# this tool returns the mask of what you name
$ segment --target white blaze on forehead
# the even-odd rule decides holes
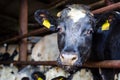
[[[85,12],[82,11],[84,10],[80,10],[71,8],[71,9],[68,14],[69,17],[75,22],[76,22],[81,18],[85,17],[86,16]]]

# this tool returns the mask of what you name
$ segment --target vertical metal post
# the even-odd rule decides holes
[[[27,28],[28,20],[28,4],[27,0],[20,0],[20,35],[27,34],[28,32]],[[21,39],[20,44],[20,53],[19,60],[22,61],[26,61],[27,59],[27,39],[25,38],[23,39]]]

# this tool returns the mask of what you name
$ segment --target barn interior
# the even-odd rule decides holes
[[[26,13],[22,14],[24,15],[20,15],[21,13],[21,9],[23,8],[19,6],[23,6],[23,2],[18,0],[19,1],[13,0],[14,1],[6,0],[1,0],[0,3],[0,24],[1,22],[0,27],[1,25],[0,32],[0,42],[2,42],[3,41],[19,35],[20,33],[20,17],[26,16],[24,14],[27,14],[27,27],[28,33],[35,30],[39,28],[41,28],[41,26],[35,21],[34,16],[34,12],[39,9],[46,9],[50,11],[52,15],[56,16],[56,15],[59,11],[65,7],[65,5],[74,4],[84,4],[90,6],[91,6],[91,10],[94,10],[100,8],[104,6],[106,6],[106,4],[104,0],[89,0],[91,1],[85,0],[61,0],[63,1],[59,0],[28,0],[26,5],[27,9]],[[36,34],[39,35],[43,35],[41,34]],[[96,3],[98,4],[95,4]],[[44,33],[43,34],[44,36]]]
[[[11,0],[0,0],[0,45],[2,46],[5,44],[18,44],[19,46],[19,51],[20,51],[19,55],[19,60],[18,62],[14,62],[14,64],[24,64],[22,65],[28,64],[26,65],[30,64],[34,65],[38,64],[47,65],[56,65],[56,63],[51,61],[52,62],[24,62],[27,61],[27,45],[29,41],[28,37],[29,38],[34,36],[35,37],[42,37],[52,33],[55,33],[51,31],[43,26],[39,25],[34,18],[34,12],[39,9],[45,9],[49,11],[53,16],[57,17],[57,15],[56,14],[63,9],[66,5],[75,4],[84,4],[89,6],[91,11],[96,14],[101,13],[107,11],[118,9],[120,9],[120,1],[118,0]],[[12,62],[6,61],[0,61],[0,64],[6,63],[7,64]],[[105,8],[103,7],[111,6],[109,5],[114,5],[111,7]],[[105,64],[100,64],[103,65]],[[33,44],[35,44],[34,42]]]

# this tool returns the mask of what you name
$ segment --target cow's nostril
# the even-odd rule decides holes
[[[77,59],[77,57],[73,57],[72,60],[72,61]]]
[[[64,59],[64,57],[65,56],[61,55],[61,58]]]
[[[60,59],[63,63],[64,57],[61,53],[60,58]]]

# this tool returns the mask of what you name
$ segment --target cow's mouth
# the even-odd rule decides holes
[[[73,65],[66,65],[62,64],[59,60],[57,60],[58,66],[59,66],[65,70],[65,71],[70,72],[76,71],[76,70],[82,66],[82,63],[80,62],[78,62]]]
[[[65,65],[57,65],[60,67],[65,70],[65,71],[70,72],[74,70],[76,70],[77,67],[73,66]]]

